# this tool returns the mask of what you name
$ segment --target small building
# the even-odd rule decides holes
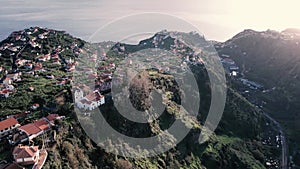
[[[67,72],[71,72],[75,70],[75,63],[68,63],[66,66],[66,70]]]
[[[1,90],[0,93],[0,98],[8,98],[10,93],[11,92],[7,89],[3,90]]]
[[[65,118],[65,116],[60,116],[57,114],[51,114],[46,117],[46,118],[50,124],[54,124],[55,119],[56,120]]]
[[[46,117],[44,117],[38,120],[36,120],[32,123],[27,124],[18,128],[17,127],[18,134],[17,132],[12,140],[9,140],[10,144],[22,143],[27,141],[31,141],[35,138],[51,130],[51,127],[55,125],[53,120],[60,119],[66,118],[64,116],[60,116],[56,114],[51,114]]]
[[[20,125],[16,119],[12,117],[10,118],[9,118],[0,122],[0,138],[4,136],[5,136],[10,133],[15,129],[20,126]]]
[[[13,85],[5,84],[0,84],[0,98],[8,98],[11,92],[12,93],[14,91],[15,87]]]
[[[250,80],[241,78],[240,81],[245,85],[251,88],[252,89],[256,89],[254,90],[261,89],[263,88],[263,86],[255,82],[251,81]]]
[[[5,78],[2,83],[6,85],[11,85],[12,84],[12,80],[9,78]]]
[[[17,59],[15,62],[16,65],[19,66],[24,66],[27,61],[28,60],[21,59]]]
[[[36,110],[41,106],[37,103],[36,103],[32,105],[31,108],[32,110]]]
[[[230,66],[229,69],[231,71],[238,71],[239,69],[239,67],[234,65],[232,66]]]
[[[6,75],[6,79],[9,79],[13,81],[20,81],[21,79],[21,77],[19,77],[23,74],[20,72],[18,73],[8,74]]]
[[[38,57],[37,59],[39,62],[43,62],[48,61],[51,59],[51,55],[50,54],[46,54],[46,55]]]
[[[86,110],[93,110],[101,105],[105,104],[105,100],[104,96],[100,94],[98,90],[95,91],[89,94],[82,98],[83,94],[81,90],[75,92],[75,102],[78,108]]]
[[[27,89],[32,92],[33,90],[34,92],[34,87],[31,86]]]
[[[223,64],[230,65],[235,65],[235,63],[232,59],[228,58],[222,58],[221,61]]]
[[[31,63],[26,63],[24,66],[25,69],[31,70],[33,68],[33,64]]]
[[[43,72],[44,71],[42,63],[39,62],[35,64],[33,70],[36,72]]]
[[[38,162],[39,158],[39,151],[38,146],[27,146],[19,145],[15,147],[13,151],[13,156],[16,163],[23,165],[29,165],[36,164]]]

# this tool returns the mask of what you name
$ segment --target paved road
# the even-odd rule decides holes
[[[281,140],[282,151],[281,168],[284,169],[288,169],[288,160],[286,159],[288,159],[287,155],[288,157],[287,150],[287,146],[285,134],[283,131],[283,129],[279,123],[274,119],[267,114],[268,113],[263,113],[265,117],[266,117],[274,123],[277,127],[277,128],[279,131],[281,135],[281,138],[282,142]]]

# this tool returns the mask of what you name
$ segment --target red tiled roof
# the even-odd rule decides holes
[[[34,64],[30,63],[27,63],[24,65],[28,66],[32,66]]]
[[[35,126],[42,130],[46,130],[50,128],[49,125],[49,123],[44,119],[40,119],[34,122],[34,124]]]
[[[42,131],[41,129],[32,123],[25,125],[20,127],[19,129],[23,130],[25,132],[29,135],[36,134]]]
[[[10,92],[8,89],[7,89],[0,91],[0,94],[6,94]]]
[[[41,106],[37,103],[33,104],[33,106],[37,107]]]
[[[11,117],[12,118],[9,118],[0,122],[0,130],[3,130],[19,123],[17,121],[15,118]]]
[[[34,157],[36,152],[38,151],[38,146],[25,146],[19,145],[15,147],[13,151],[13,155],[15,156],[15,159],[22,158]]]
[[[19,75],[15,73],[13,74],[8,74],[7,73],[6,78],[10,78],[10,79],[15,77]]]
[[[84,99],[80,101],[82,104],[91,104],[91,102]]]
[[[53,121],[57,119],[59,116],[58,114],[51,114],[46,117],[49,121]]]
[[[53,58],[57,58],[58,60],[59,56],[58,54],[55,54],[51,57]]]
[[[96,92],[91,93],[85,97],[87,100],[87,101],[91,101],[89,102],[94,101],[98,101],[103,97],[98,91],[94,91]]]
[[[10,80],[12,80],[8,77],[5,78],[6,81]]]

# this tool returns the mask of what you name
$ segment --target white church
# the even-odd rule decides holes
[[[102,96],[98,90],[96,90],[89,94],[84,97],[83,96],[83,92],[80,90],[76,90],[75,93],[75,104],[76,104],[78,108],[86,110],[90,110],[90,111],[95,109],[101,105],[105,104],[105,99],[103,95]]]

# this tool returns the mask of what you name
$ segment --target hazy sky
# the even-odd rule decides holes
[[[124,16],[146,12],[159,12],[179,17],[195,25],[207,38],[222,41],[227,39],[244,29],[266,30],[271,29],[280,31],[286,28],[293,27],[300,28],[300,0],[253,0],[249,1],[239,0],[167,0],[106,0],[66,0],[62,2],[62,0],[1,0],[0,13],[0,39],[5,38],[10,32],[32,26],[40,26],[64,30],[76,36],[86,39],[91,35],[99,28],[107,23]]]

